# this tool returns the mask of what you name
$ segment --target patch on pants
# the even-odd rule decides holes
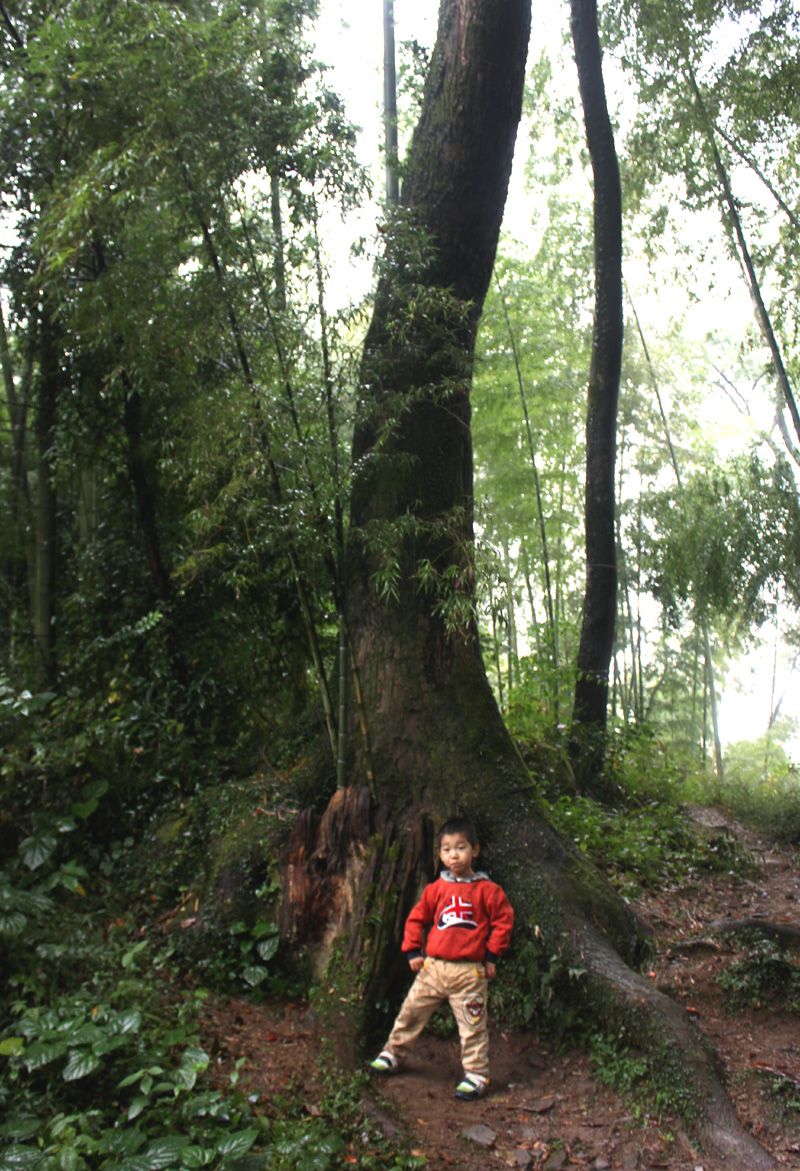
[[[485,1007],[485,998],[479,993],[470,993],[464,999],[462,1003],[465,1019],[472,1024],[477,1024],[481,1019],[484,1013]]]

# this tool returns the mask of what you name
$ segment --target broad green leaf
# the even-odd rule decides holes
[[[142,1158],[146,1159],[149,1171],[157,1171],[161,1168],[169,1167],[179,1160],[183,1151],[189,1144],[189,1138],[179,1135],[164,1137],[150,1144],[142,1154]]]
[[[277,924],[264,921],[258,921],[252,929],[251,933],[254,939],[262,939],[266,936],[274,936],[278,935],[278,928]]]
[[[121,964],[124,969],[128,969],[132,966],[140,952],[147,947],[147,941],[143,940],[138,942],[129,949],[122,958]]]
[[[126,1035],[120,1034],[112,1034],[93,1044],[92,1049],[97,1056],[102,1056],[124,1047],[128,1044],[128,1039]]]
[[[90,799],[85,801],[72,803],[71,812],[80,820],[86,820],[98,807],[99,803],[97,799]]]
[[[35,1168],[41,1161],[42,1157],[39,1151],[33,1148],[22,1146],[12,1146],[0,1153],[0,1171],[16,1171],[20,1169]]]
[[[18,1037],[10,1037],[0,1041],[0,1056],[20,1056],[24,1051],[25,1045],[24,1038]]]
[[[117,1164],[115,1171],[151,1171],[151,1164],[145,1155],[141,1154],[136,1155],[125,1158]]]
[[[49,1042],[35,1042],[24,1051],[24,1063],[28,1071],[32,1071],[64,1056],[67,1052],[68,1047],[66,1041],[53,1041]]]
[[[188,1068],[179,1068],[175,1073],[175,1079],[176,1085],[188,1090],[192,1089],[195,1085],[197,1080],[197,1073],[194,1069]]]
[[[243,978],[250,986],[255,987],[266,979],[269,974],[267,969],[260,965],[250,965],[242,973]]]
[[[103,1039],[104,1035],[104,1030],[94,1023],[88,1022],[79,1022],[65,1031],[64,1039],[72,1046],[85,1045],[93,1044]]]
[[[190,1145],[182,1151],[181,1160],[181,1166],[189,1171],[194,1171],[205,1166],[209,1165],[214,1157],[214,1150],[194,1145]]]
[[[278,936],[274,936],[258,943],[256,948],[260,958],[266,962],[273,958],[277,951],[279,946],[279,940]]]
[[[30,870],[35,870],[51,857],[56,848],[57,842],[54,836],[47,835],[29,837],[23,840],[19,847],[23,860]]]
[[[136,1095],[130,1104],[127,1113],[127,1120],[131,1121],[140,1115],[149,1103],[149,1098],[144,1095]]]
[[[217,1144],[216,1150],[218,1155],[225,1157],[240,1157],[249,1151],[259,1134],[258,1130],[253,1127],[235,1134],[227,1136]]]
[[[207,1052],[201,1048],[193,1047],[186,1049],[181,1056],[181,1067],[187,1068],[191,1068],[197,1071],[202,1071],[206,1069],[210,1063],[210,1058]]]
[[[112,1023],[115,1032],[126,1034],[138,1031],[141,1026],[142,1016],[140,1010],[129,1010],[126,1012],[119,1014]]]
[[[13,937],[19,935],[23,932],[28,921],[26,916],[20,912],[4,912],[0,911],[0,934]]]
[[[133,1157],[146,1143],[146,1137],[140,1129],[134,1126],[122,1128],[118,1126],[113,1129],[107,1129],[102,1132],[98,1146],[100,1153],[122,1157]],[[112,1164],[108,1164],[116,1171],[119,1158]]]
[[[81,1049],[72,1053],[64,1070],[62,1076],[64,1080],[69,1081],[79,1080],[95,1071],[101,1064],[100,1059],[90,1050]]]
[[[29,1117],[21,1117],[8,1121],[0,1126],[0,1138],[6,1139],[10,1138],[21,1139],[26,1139],[32,1136],[38,1132],[42,1124],[40,1119]]]
[[[59,1171],[78,1171],[79,1168],[85,1165],[83,1160],[75,1148],[64,1148],[59,1154],[58,1159],[58,1165]]]
[[[81,792],[84,798],[99,798],[105,795],[109,790],[110,786],[108,781],[104,779],[96,779],[85,785]]]

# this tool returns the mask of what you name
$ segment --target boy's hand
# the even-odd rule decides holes
[[[496,978],[497,970],[496,964],[493,962],[486,961],[484,965],[487,980],[492,980]]]
[[[424,964],[424,957],[420,956],[417,956],[409,959],[409,965],[412,971],[415,973],[419,972],[422,968]]]

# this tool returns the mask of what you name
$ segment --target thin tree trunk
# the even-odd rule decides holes
[[[151,477],[143,446],[142,427],[142,405],[141,396],[126,376],[124,380],[127,390],[124,407],[124,426],[127,442],[127,458],[129,474],[133,488],[149,573],[157,598],[167,608],[171,600],[171,589],[170,578],[163,559],[156,518],[155,494],[152,486]]]
[[[740,259],[744,270],[760,329],[770,352],[773,367],[799,442],[800,438],[800,413],[784,362],[783,357],[761,290],[727,172],[722,160],[708,113],[692,67],[687,63],[686,74],[699,109],[706,136],[712,156],[715,173],[720,190],[720,203],[735,238]]]
[[[683,500],[683,486],[681,472],[672,438],[668,419],[661,394],[660,385],[635,306],[629,300],[657,402],[680,499]],[[704,613],[699,621],[704,645],[705,667],[711,701],[711,710],[714,728],[716,770],[719,780],[723,780],[723,762],[718,733],[716,702],[716,690],[712,650],[708,620]]]
[[[777,205],[786,216],[796,233],[800,234],[800,218],[789,205],[766,174],[762,170],[755,159],[731,136],[717,123],[714,128],[719,135],[754,173],[771,194]]]
[[[719,727],[717,698],[713,665],[712,651],[707,622],[703,617],[702,626],[709,700],[713,734],[715,766],[718,784],[722,784],[724,780],[724,765]]]
[[[504,574],[506,594],[506,606],[508,637],[508,682],[509,694],[513,688],[515,676],[518,672],[519,655],[516,618],[513,585],[513,570],[508,543],[505,539],[502,544],[504,565]]]
[[[602,769],[607,714],[608,674],[613,647],[616,615],[617,574],[614,526],[616,431],[623,337],[621,188],[613,132],[608,112],[602,70],[602,53],[598,33],[596,0],[571,0],[571,23],[587,139],[594,177],[594,225],[595,301],[593,342],[588,394],[585,515],[586,559],[586,580],[572,726],[579,734],[590,733],[585,753],[578,749],[589,784]]]
[[[383,70],[384,82],[384,112],[385,190],[386,200],[389,205],[398,205],[399,199],[398,132],[394,8],[393,0],[383,0],[384,60]]]
[[[45,301],[42,308],[40,335],[40,365],[37,396],[36,425],[37,468],[35,522],[35,576],[32,621],[36,668],[39,684],[48,687],[55,681],[54,631],[53,627],[55,604],[56,560],[56,492],[54,475],[56,418],[63,381],[58,335],[54,321],[50,315],[49,304]]]
[[[550,572],[550,559],[540,480],[537,463],[535,446],[516,339],[501,286],[497,282],[497,287],[513,357],[525,428],[528,451],[534,484],[539,532],[542,550],[542,563],[544,575],[546,608],[549,630],[549,640],[551,659],[551,667],[555,669],[559,658],[557,629],[554,609],[553,594]]]
[[[531,616],[531,625],[534,632],[534,637],[537,656],[541,655],[541,636],[538,622],[535,602],[532,585],[528,552],[526,547],[523,542],[522,549],[522,562],[523,576],[525,584]]]
[[[30,528],[30,496],[26,471],[27,421],[31,395],[36,327],[34,314],[27,332],[22,370],[19,376],[15,372],[10,349],[2,303],[0,300],[0,361],[7,406],[11,437],[9,460],[9,494],[8,501],[11,539],[7,544],[4,554],[7,604],[6,608],[9,643],[9,662],[13,661],[15,653],[14,633],[16,628],[15,611],[27,584],[29,601],[25,611],[33,613],[33,582],[35,574],[35,561],[31,558],[26,528]]]
[[[274,241],[273,254],[273,277],[275,293],[275,301],[278,312],[285,312],[287,306],[286,273],[280,193],[280,183],[277,174],[273,173],[270,179],[270,197],[271,217]]]
[[[503,675],[500,653],[500,638],[497,617],[497,608],[490,588],[490,606],[492,637],[492,649],[497,685],[499,707],[502,712],[505,708],[505,703]]]

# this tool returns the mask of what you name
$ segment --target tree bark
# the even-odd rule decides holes
[[[387,233],[387,256],[365,345],[359,415],[354,436],[355,472],[347,566],[348,619],[374,770],[374,795],[358,780],[366,772],[364,751],[355,750],[350,786],[336,791],[322,816],[306,811],[295,826],[285,857],[281,929],[286,942],[306,944],[329,992],[328,1032],[344,1055],[356,1054],[346,1043],[377,1001],[396,994],[409,975],[398,945],[403,919],[434,867],[434,825],[452,812],[468,812],[476,821],[492,874],[505,886],[517,910],[518,935],[538,957],[529,970],[532,983],[548,965],[585,974],[569,984],[587,1012],[613,1030],[625,1021],[628,1035],[672,1055],[674,1064],[689,1071],[702,1100],[714,1104],[703,1131],[718,1150],[732,1152],[753,1170],[772,1165],[767,1155],[739,1129],[709,1059],[685,1013],[631,969],[645,950],[648,930],[579,852],[553,829],[502,719],[484,673],[474,620],[454,634],[419,579],[421,562],[448,574],[453,593],[471,593],[472,471],[468,389],[475,329],[493,264],[520,110],[529,19],[529,0],[444,0],[420,123],[410,149],[402,203],[408,216]],[[388,559],[395,573],[383,599],[373,583],[384,579]]]
[[[571,0],[571,24],[588,145],[594,178],[594,229],[595,305],[586,430],[585,533],[586,550],[586,580],[572,726],[581,734],[577,740],[586,775],[592,779],[602,767],[607,714],[609,667],[613,650],[617,594],[617,570],[614,526],[616,431],[623,337],[621,188],[612,127],[608,112],[602,72],[602,55],[598,32],[596,0]]]

